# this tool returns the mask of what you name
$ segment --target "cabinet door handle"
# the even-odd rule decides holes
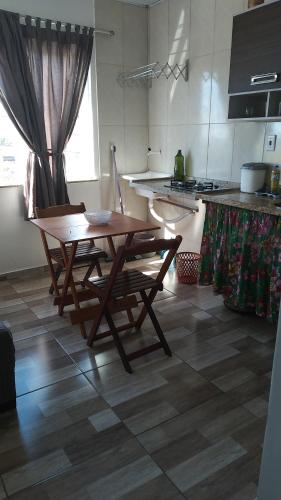
[[[251,85],[257,85],[271,83],[277,82],[278,78],[278,74],[275,72],[273,73],[272,73],[257,75],[251,77]]]

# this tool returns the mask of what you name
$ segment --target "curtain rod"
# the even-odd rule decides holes
[[[39,17],[40,16],[29,16],[34,23],[38,18],[39,18],[41,22],[46,23],[47,21],[51,21],[51,24],[55,25],[59,22],[60,22],[62,26],[67,26],[65,25],[69,24],[74,27],[75,27],[76,23],[72,23],[64,21],[57,21],[47,19]],[[93,29],[94,33],[104,35],[104,36],[113,37],[116,33],[112,30],[99,29],[94,27],[88,27],[89,29]],[[25,19],[29,15],[19,14],[19,18]]]

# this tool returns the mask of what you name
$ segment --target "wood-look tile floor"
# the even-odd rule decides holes
[[[162,350],[132,362],[134,372],[131,376],[125,372],[111,340],[105,339],[88,349],[77,328],[70,325],[67,313],[60,319],[48,293],[49,279],[46,273],[27,273],[23,276],[0,281],[0,319],[5,320],[12,330],[16,347],[17,411],[0,415],[0,500],[7,498],[27,500],[153,499],[174,500],[185,498],[192,500],[255,500],[267,409],[267,401],[275,337],[275,327],[257,317],[236,314],[225,309],[220,296],[214,295],[211,287],[178,285],[174,271],[170,271],[165,280],[165,289],[157,298],[155,309],[174,355],[167,358]],[[122,335],[127,350],[146,345],[155,334],[147,319],[141,333],[129,332]],[[159,267],[157,258],[129,264],[153,275]]]

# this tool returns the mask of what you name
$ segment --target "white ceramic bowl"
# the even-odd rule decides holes
[[[86,219],[90,225],[100,225],[107,224],[111,218],[112,212],[108,210],[100,210],[96,209],[98,210],[87,211],[83,213]]]

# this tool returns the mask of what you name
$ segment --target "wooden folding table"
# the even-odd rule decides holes
[[[73,269],[74,259],[79,241],[94,240],[106,238],[108,243],[112,259],[117,255],[112,237],[126,235],[125,245],[130,246],[135,233],[151,231],[159,229],[159,227],[149,222],[145,222],[119,213],[113,212],[109,223],[104,225],[89,225],[83,214],[77,214],[48,218],[31,220],[32,223],[40,229],[43,244],[48,264],[51,279],[54,285],[55,277],[55,273],[51,257],[46,235],[49,235],[59,241],[66,268],[65,277],[61,295],[55,295],[54,304],[59,306],[59,314],[62,315],[65,305],[74,304],[76,310],[80,310],[80,301],[91,299],[91,292],[88,290],[77,290],[75,284],[73,277]],[[86,338],[85,325],[81,323],[80,327],[82,335]],[[67,252],[67,246],[71,245],[71,251]],[[72,291],[68,294],[69,286]]]

